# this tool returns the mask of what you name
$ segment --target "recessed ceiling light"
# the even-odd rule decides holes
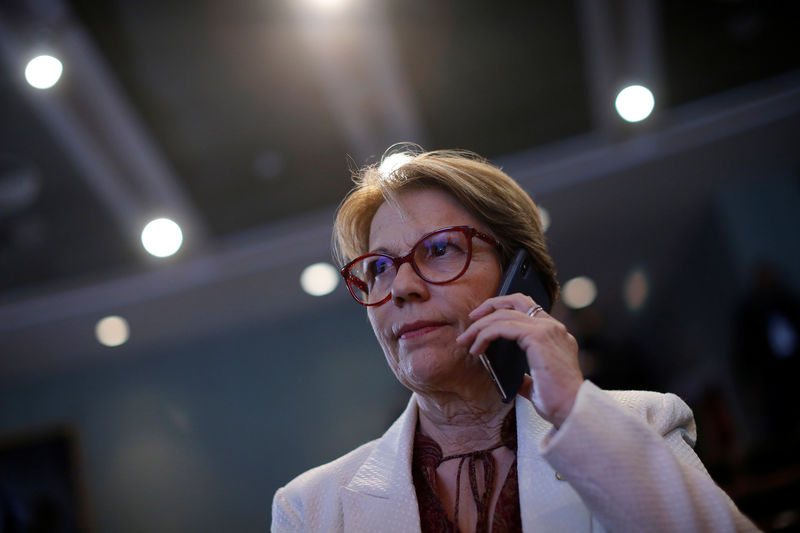
[[[654,107],[654,97],[651,91],[646,87],[639,85],[625,87],[618,95],[615,102],[615,106],[618,113],[623,119],[629,122],[638,122],[643,120],[650,115]]]
[[[648,279],[644,271],[640,268],[636,268],[629,273],[624,283],[624,298],[627,308],[631,311],[637,311],[642,308],[647,299],[649,291],[649,284]]]
[[[308,8],[316,10],[320,12],[331,13],[338,12],[344,9],[348,4],[352,4],[352,0],[304,0]]]
[[[123,344],[128,341],[130,334],[130,329],[127,320],[120,316],[112,315],[102,319],[95,325],[95,332],[97,340],[102,344],[109,347],[115,347]]]
[[[339,282],[339,272],[333,265],[323,262],[319,262],[311,265],[305,268],[302,273],[300,279],[301,286],[306,293],[315,296],[321,296],[331,293],[337,286]]]
[[[596,284],[589,278],[585,276],[581,276],[573,278],[565,283],[562,290],[562,298],[566,306],[575,309],[580,309],[590,305],[595,301],[597,294]]]
[[[173,255],[181,247],[183,240],[182,232],[178,224],[167,218],[159,218],[148,223],[143,230],[141,236],[142,243],[147,252],[156,257],[165,257]]]
[[[61,76],[63,69],[62,63],[55,57],[48,55],[41,55],[30,60],[25,69],[25,77],[29,84],[38,89],[47,89],[53,86],[57,83]]]

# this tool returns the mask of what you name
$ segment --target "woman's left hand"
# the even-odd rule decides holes
[[[475,321],[455,340],[461,345],[467,346],[472,355],[482,354],[493,340],[500,338],[516,341],[526,354],[532,379],[527,376],[519,392],[530,399],[541,416],[559,428],[571,410],[579,388],[584,379],[578,363],[578,344],[563,324],[542,310],[532,317],[525,313],[537,305],[531,298],[520,293],[489,298],[470,313],[470,318]]]

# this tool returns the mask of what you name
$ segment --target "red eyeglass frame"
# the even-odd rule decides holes
[[[438,229],[423,235],[412,247],[409,253],[401,257],[397,257],[386,253],[368,253],[357,257],[341,268],[340,273],[344,279],[351,296],[360,304],[367,307],[381,305],[391,299],[391,291],[383,300],[373,303],[362,302],[356,295],[356,290],[352,287],[354,285],[367,294],[363,281],[350,274],[350,271],[354,265],[367,257],[376,256],[384,257],[392,261],[397,273],[404,263],[410,263],[415,273],[426,282],[436,285],[443,285],[454,281],[464,275],[471,262],[473,248],[472,240],[475,236],[494,246],[500,251],[501,245],[495,238],[470,226],[451,226]],[[429,280],[423,276],[413,258],[417,247],[433,235],[447,231],[458,231],[466,235],[468,239],[468,253],[464,268],[454,277],[448,280],[438,282]]]

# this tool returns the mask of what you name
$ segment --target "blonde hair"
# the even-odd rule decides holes
[[[461,150],[451,150],[424,152],[415,145],[396,145],[385,152],[380,164],[366,166],[354,173],[353,180],[355,185],[339,206],[335,219],[332,240],[334,259],[342,266],[354,258],[368,252],[370,226],[376,211],[385,202],[395,204],[400,193],[407,190],[433,187],[449,193],[469,212],[484,224],[501,244],[501,262],[505,269],[517,249],[527,249],[543,279],[552,301],[556,301],[559,291],[554,264],[548,252],[538,209],[532,199],[512,178],[477,154]],[[400,165],[387,171],[383,165],[390,158],[402,160]]]

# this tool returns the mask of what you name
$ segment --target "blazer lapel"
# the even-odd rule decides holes
[[[419,511],[411,473],[411,465],[413,449],[413,441],[417,423],[417,404],[413,394],[406,409],[381,438],[366,461],[361,465],[349,483],[340,489],[343,506],[345,531],[420,532]]]
[[[592,527],[590,514],[578,495],[567,482],[556,478],[556,472],[541,455],[539,449],[540,444],[552,428],[550,423],[541,418],[530,401],[518,395],[516,401],[516,408],[518,443],[517,458],[519,494],[523,531],[573,532],[580,531],[590,531]]]
[[[413,394],[406,409],[381,438],[366,461],[362,464],[348,484],[340,488],[344,515],[344,530],[348,532],[377,531],[395,533],[420,532],[419,509],[411,473],[414,434],[417,423],[417,403]],[[523,530],[557,532],[591,531],[592,517],[578,495],[567,481],[557,479],[555,471],[540,454],[538,447],[553,426],[538,415],[530,401],[519,396],[516,400],[516,409],[518,442],[517,459],[520,505]]]

